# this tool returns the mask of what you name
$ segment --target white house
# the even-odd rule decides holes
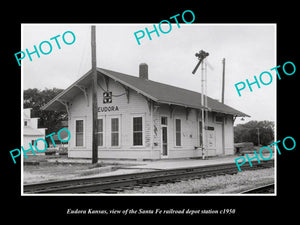
[[[31,118],[31,108],[27,108],[23,110],[23,118],[24,122],[23,127],[23,145],[22,145],[25,150],[29,149],[30,147],[29,142],[33,147],[36,140],[40,138],[45,139],[45,132],[46,128],[38,128],[38,119],[40,118]],[[37,141],[37,148],[43,150],[45,147],[45,145],[43,141],[39,141],[38,143]],[[31,153],[33,152],[29,151],[25,154],[33,154]]]

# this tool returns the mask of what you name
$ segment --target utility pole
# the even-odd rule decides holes
[[[97,94],[97,79],[96,60],[96,28],[95,26],[91,26],[91,42],[92,62],[92,163],[94,164],[98,162],[98,150],[97,135],[97,131],[98,125],[97,127],[98,113]]]
[[[222,82],[222,104],[224,104],[224,98],[225,82],[225,59],[224,57],[222,61],[223,65]],[[222,126],[222,154],[225,155],[225,118],[223,115]]]
[[[222,79],[222,102],[224,105],[224,97],[225,83],[225,59],[224,57],[222,61],[223,65],[223,72],[222,76],[223,74]]]

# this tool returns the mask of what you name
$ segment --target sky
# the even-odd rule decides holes
[[[47,55],[40,54],[40,58],[35,54],[31,54],[32,62],[27,56],[21,61],[22,85],[23,90],[30,88],[37,88],[41,90],[48,88],[58,88],[65,89],[91,69],[91,25],[96,25],[96,37],[97,67],[103,68],[131,75],[138,76],[140,63],[148,63],[149,79],[155,81],[183,88],[194,91],[201,92],[201,72],[200,68],[194,76],[192,72],[198,61],[194,53],[204,50],[209,53],[206,61],[210,64],[207,68],[207,96],[221,101],[222,85],[222,59],[225,58],[225,104],[226,104],[251,116],[243,121],[237,117],[235,124],[247,122],[251,120],[268,120],[275,121],[276,115],[276,78],[275,71],[269,70],[276,66],[276,24],[190,24],[180,23],[180,28],[173,22],[171,32],[164,34],[158,30],[159,38],[155,32],[151,34],[152,40],[146,36],[140,40],[141,44],[139,46],[133,34],[141,29],[146,33],[145,26],[151,31],[154,24],[158,27],[158,22],[150,24],[22,24],[22,41],[20,51],[34,52],[34,45],[38,48],[41,42],[48,41],[52,44],[52,52]],[[239,82],[254,81],[254,76],[258,77],[264,71],[268,71],[274,76],[271,85],[261,85],[261,89],[252,84],[253,92],[250,92],[248,87],[242,91],[239,97],[234,85]],[[63,42],[62,35],[67,31],[72,31],[76,38],[74,44],[68,45]],[[57,35],[61,35],[57,39],[60,45],[61,49],[57,47],[55,40],[49,40]],[[72,36],[66,33],[65,37],[67,42],[72,41]],[[49,51],[47,44],[42,44],[45,52]],[[170,27],[163,24],[162,28],[165,32]],[[263,80],[267,82],[270,78],[264,76]]]

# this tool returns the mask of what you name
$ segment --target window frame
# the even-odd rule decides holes
[[[168,117],[163,115],[161,117],[160,115],[161,121],[160,120],[161,125],[169,126],[168,125]],[[162,123],[163,121],[164,118],[166,123]]]
[[[111,115],[113,116],[109,116],[110,130],[109,129],[110,137],[109,144],[110,148],[119,148],[121,145],[121,117],[119,116],[115,116]],[[114,119],[118,119],[118,132],[113,131],[115,132],[113,133],[118,133],[118,145],[112,145],[112,138],[113,134],[112,127],[112,120]]]
[[[75,132],[74,138],[75,136],[74,141],[74,147],[77,148],[83,148],[83,147],[85,148],[86,147],[85,138],[86,132],[85,125],[86,123],[85,118],[82,117],[74,119],[74,134]],[[83,143],[82,145],[77,145],[76,141],[77,141],[76,122],[78,121],[83,121],[83,129],[82,133]]]
[[[101,133],[102,133],[102,143],[103,141],[102,145],[98,145],[98,142],[97,145],[98,148],[102,148],[106,147],[106,140],[105,136],[106,126],[106,121],[104,116],[98,116],[97,121],[98,119],[97,123],[98,122],[100,121],[98,120],[102,120],[102,132],[100,132],[98,130],[98,126],[97,129],[97,135],[99,135]],[[97,137],[99,140],[99,136]]]
[[[139,147],[144,146],[144,120],[143,116],[136,116],[136,115],[132,117],[132,146],[135,147]],[[134,128],[135,125],[134,122],[136,118],[141,118],[142,121],[141,122],[142,129],[138,131],[135,131]],[[141,144],[135,145],[135,134],[139,134],[140,132],[142,136],[141,140]]]
[[[224,120],[224,116],[216,114],[214,117],[214,122],[218,124],[222,124]],[[221,117],[221,121],[217,120],[217,118],[220,119]]]
[[[131,147],[134,148],[141,148],[145,147],[145,114],[132,114],[131,117]],[[134,118],[138,118],[141,117],[142,119],[142,145],[134,145]]]
[[[175,143],[175,147],[182,147],[182,119],[177,117],[178,118],[174,118],[174,125],[175,139],[174,137]],[[177,122],[175,121],[179,120],[180,122],[180,145],[177,145],[177,132],[178,134],[177,129]]]
[[[110,120],[110,146],[113,147],[119,147],[120,145],[120,118],[118,117],[111,117]],[[118,123],[118,129],[117,131],[113,131],[112,126],[113,128],[112,124],[113,126],[113,120],[117,120],[118,121],[117,125]],[[113,134],[118,134],[118,143],[117,145],[113,145]]]

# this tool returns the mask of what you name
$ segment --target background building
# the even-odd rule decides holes
[[[33,147],[36,140],[40,138],[45,139],[45,132],[46,128],[38,128],[38,119],[40,118],[31,118],[31,108],[27,108],[23,110],[23,118],[24,122],[23,131],[23,148],[26,150],[30,148],[29,144],[30,142]],[[41,150],[45,149],[45,143],[42,141],[38,141],[37,144],[37,148]],[[29,151],[25,154],[33,154],[31,153],[33,152]]]

